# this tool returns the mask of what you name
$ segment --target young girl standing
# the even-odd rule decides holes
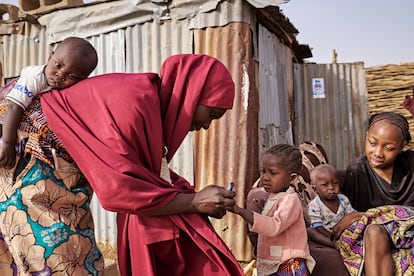
[[[312,271],[315,264],[314,260],[310,255],[307,239],[307,233],[300,200],[296,193],[291,189],[289,189],[290,183],[296,179],[301,168],[302,160],[302,156],[300,150],[295,146],[284,144],[279,144],[269,149],[264,153],[261,172],[262,172],[261,181],[262,187],[269,195],[261,214],[247,210],[235,205],[232,211],[242,217],[249,223],[250,231],[258,233],[257,258],[257,270],[259,276],[264,275],[280,276],[285,275],[294,275],[298,276],[307,275]]]

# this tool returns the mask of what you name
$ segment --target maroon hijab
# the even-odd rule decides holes
[[[52,91],[41,96],[42,107],[50,126],[63,143],[68,151],[91,184],[104,208],[112,211],[141,212],[158,208],[168,203],[178,191],[189,188],[187,182],[180,178],[174,187],[159,177],[162,154],[162,138],[170,151],[166,159],[170,160],[190,129],[195,110],[199,104],[228,109],[232,107],[234,96],[234,84],[228,70],[217,59],[204,55],[178,55],[168,58],[163,64],[161,70],[161,79],[154,73],[131,74],[113,73],[89,78],[61,91]]]
[[[164,119],[164,138],[169,148],[168,161],[170,160],[190,129],[194,114],[198,105],[203,105],[218,108],[231,109],[233,105],[234,93],[234,83],[226,68],[217,60],[205,55],[176,55],[168,58],[163,65],[160,73],[162,81],[161,92],[161,100],[162,112]]]

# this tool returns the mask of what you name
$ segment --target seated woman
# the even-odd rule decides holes
[[[338,241],[337,245],[344,259],[345,264],[351,275],[360,275],[364,271],[366,275],[413,275],[414,271],[413,247],[414,205],[414,152],[410,150],[403,150],[411,139],[408,122],[403,116],[392,112],[384,112],[372,116],[369,121],[368,131],[366,135],[365,154],[352,162],[347,169],[343,189],[344,194],[348,196],[352,205],[358,212],[347,215],[335,226],[333,232]]]

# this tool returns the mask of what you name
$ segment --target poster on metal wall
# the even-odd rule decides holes
[[[312,81],[312,87],[313,97],[314,99],[321,98],[326,98],[324,82],[324,79],[322,78],[313,78]]]

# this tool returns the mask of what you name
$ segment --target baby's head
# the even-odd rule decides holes
[[[340,185],[335,167],[329,164],[320,164],[313,169],[310,173],[311,183],[315,186],[316,190],[321,198],[326,200],[330,200],[335,199],[340,191]]]
[[[262,174],[261,179],[261,184],[267,192],[275,193],[287,191],[291,182],[295,180],[300,172],[302,163],[302,156],[299,148],[292,145],[284,144],[280,144],[272,147],[265,152],[263,156],[262,166],[261,170]]]
[[[60,43],[50,57],[45,68],[45,76],[50,87],[57,89],[64,89],[86,78],[90,75],[97,65],[98,59],[95,48],[86,40],[78,37],[68,37]]]

